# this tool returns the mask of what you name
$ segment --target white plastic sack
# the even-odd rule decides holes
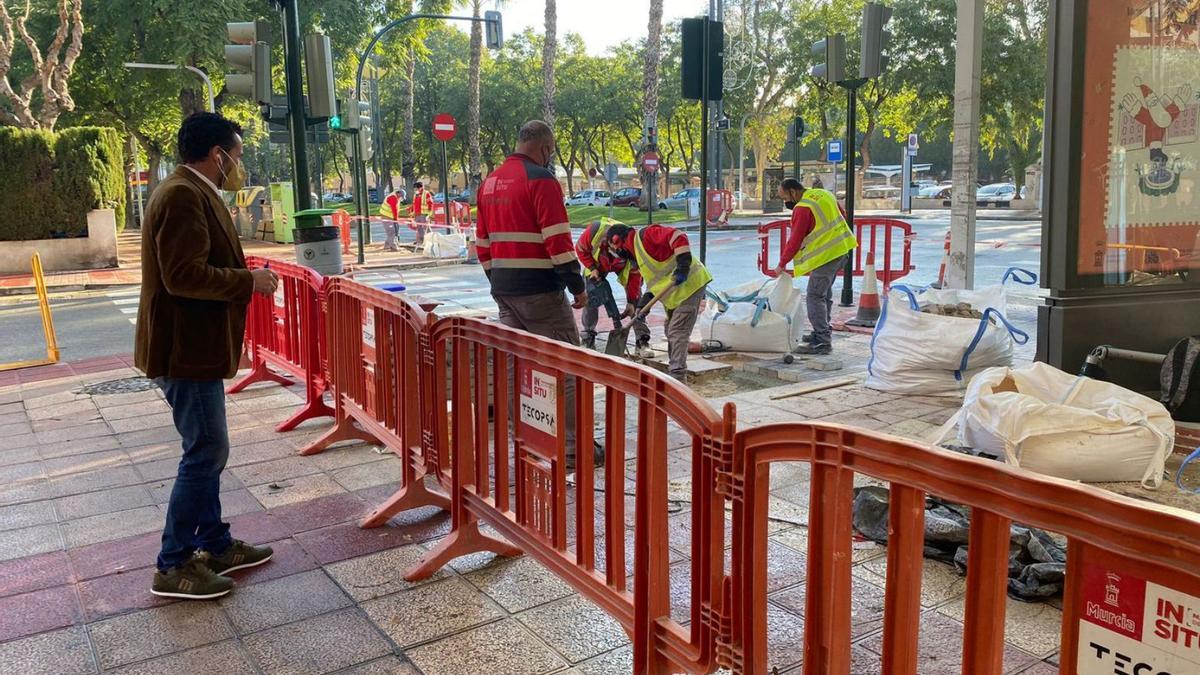
[[[430,231],[425,234],[424,245],[424,256],[432,258],[448,258],[465,257],[467,253],[467,243],[463,234],[444,234]]]
[[[986,368],[1012,365],[1014,343],[1025,344],[1029,338],[1028,334],[1014,327],[1006,318],[1006,292],[1002,284],[973,291],[950,289],[911,289],[902,285],[893,285],[884,299],[884,306],[873,334],[866,386],[877,390],[912,394],[945,396],[961,394],[973,375]],[[932,305],[955,305],[966,302],[985,315],[981,320],[924,313],[920,309]],[[1004,279],[1014,276],[1011,269]],[[1034,282],[1018,279],[1022,284]]]
[[[941,431],[939,441],[948,436],[954,422],[958,425],[957,444],[1005,456],[1008,463],[1042,474],[1086,482],[1140,481],[1144,487],[1157,488],[1162,482],[1165,460],[1173,445],[1175,425],[1168,411],[1161,403],[1111,383],[1073,375],[1039,362],[1023,369],[991,368],[972,379],[960,411]]]
[[[771,280],[762,285],[753,282],[714,294],[698,321],[701,340],[717,342],[726,349],[749,352],[789,352],[798,345],[805,321],[803,296],[792,284],[791,277]]]

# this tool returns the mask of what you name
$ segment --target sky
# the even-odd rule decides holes
[[[627,40],[644,38],[647,31],[649,0],[557,0],[557,30],[560,38],[568,33],[579,33],[586,44],[590,54],[603,55],[607,48]],[[503,16],[503,28],[506,36],[516,35],[531,26],[538,35],[544,33],[544,0],[505,0],[499,8]],[[689,16],[699,16],[707,12],[708,0],[664,0],[664,24]],[[484,9],[492,9],[492,2],[487,2]],[[461,28],[469,29],[465,23]]]

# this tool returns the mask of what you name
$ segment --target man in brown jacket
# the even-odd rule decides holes
[[[182,439],[182,455],[168,508],[152,593],[168,597],[207,599],[229,594],[234,582],[223,574],[265,563],[273,555],[270,547],[255,547],[233,539],[221,517],[219,478],[230,452],[222,380],[235,376],[240,358],[247,307],[253,292],[273,294],[278,280],[270,270],[247,270],[240,243],[220,190],[237,191],[243,182],[241,127],[213,113],[196,113],[184,121],[177,135],[181,165],[151,195],[142,229],[143,276],[135,343],[135,365],[159,385],[173,412],[174,423]]]

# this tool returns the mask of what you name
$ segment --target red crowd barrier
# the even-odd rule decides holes
[[[719,414],[687,387],[644,367],[476,319],[435,318],[404,299],[342,278],[327,281],[329,380],[337,410],[337,424],[304,453],[317,452],[344,438],[382,443],[400,456],[404,468],[398,491],[363,522],[364,527],[381,525],[400,510],[432,505],[451,510],[452,532],[404,575],[410,580],[426,578],[458,556],[481,551],[530,555],[618,621],[632,638],[634,673],[771,672],[767,654],[767,541],[771,470],[781,461],[809,464],[810,486],[806,588],[804,627],[803,673],[849,673],[851,654],[852,503],[857,475],[891,483],[881,672],[902,675],[918,673],[925,502],[930,494],[971,508],[962,650],[963,673],[1001,673],[1011,523],[1036,527],[1066,537],[1068,550],[1060,655],[1063,672],[1194,672],[1200,593],[1200,519],[1021,469],[867,431],[829,424],[776,424],[737,431],[732,403]],[[689,605],[672,613],[669,532],[682,523],[669,517],[668,468],[678,473],[681,460],[690,467]],[[602,420],[607,471],[599,488],[592,465],[594,424]],[[574,482],[567,481],[567,429],[574,429],[579,458]],[[634,459],[633,506],[626,502],[626,459]],[[626,522],[633,522],[632,566],[627,560]],[[1153,653],[1152,671],[1129,661]]]
[[[351,254],[350,215],[345,209],[338,209],[332,214],[331,218],[333,225],[339,228],[343,250],[343,254]]]
[[[706,211],[707,216],[710,224],[722,224],[727,222],[729,216],[733,210],[733,204],[732,193],[728,190],[711,190],[707,192],[709,204]]]
[[[254,293],[247,314],[245,343],[250,362],[250,372],[228,388],[228,393],[236,393],[257,382],[271,381],[285,385],[293,384],[285,375],[300,379],[305,384],[305,404],[300,410],[277,426],[277,431],[287,431],[310,419],[334,415],[322,398],[327,386],[324,363],[326,342],[322,338],[325,314],[322,306],[324,279],[311,269],[287,262],[249,257],[246,264],[253,270],[267,266],[278,275],[279,283],[275,296]]]
[[[867,252],[874,253],[877,278],[883,285],[885,290],[895,281],[903,277],[916,268],[912,263],[911,246],[915,236],[909,223],[895,219],[864,217],[855,217],[855,227],[858,246],[854,255],[854,276],[863,276],[865,269],[863,262]],[[761,245],[758,261],[759,268],[766,276],[775,277],[774,268],[785,245],[790,231],[790,220],[778,220],[759,225],[758,229]],[[777,235],[778,245],[773,247],[770,240]],[[785,274],[791,275],[790,263],[785,269]],[[898,241],[902,244],[898,251],[895,245]]]
[[[434,204],[432,216],[430,225],[451,228],[468,229],[472,228],[471,209],[469,203],[451,201],[449,222],[447,219],[447,211],[445,203]]]

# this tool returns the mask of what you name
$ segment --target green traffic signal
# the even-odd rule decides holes
[[[341,129],[341,117],[336,115],[329,118],[328,124],[331,129]]]

